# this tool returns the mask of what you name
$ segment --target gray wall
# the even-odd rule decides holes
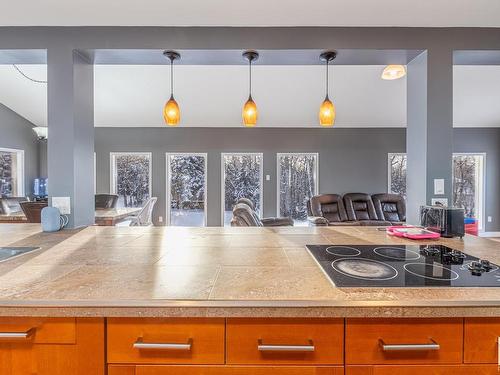
[[[165,152],[208,152],[208,224],[212,226],[220,225],[221,189],[221,175],[220,152],[262,152],[264,156],[264,174],[271,175],[271,181],[264,181],[264,216],[276,216],[276,152],[318,152],[320,173],[319,180],[319,189],[321,193],[333,192],[340,193],[355,191],[371,193],[387,191],[387,152],[406,152],[406,128],[392,128],[364,129],[357,128],[311,129],[283,129],[161,128],[95,128],[95,148],[97,160],[97,192],[105,193],[110,191],[110,152],[135,151],[153,152],[153,194],[159,198],[155,212],[155,220],[158,225],[158,216],[165,217],[166,203],[165,181],[166,175]],[[486,152],[486,183],[485,216],[493,216],[493,221],[486,224],[486,231],[500,231],[500,128],[453,129],[454,152]]]
[[[456,128],[453,135],[454,141],[454,152],[475,153],[486,153],[485,194],[485,231],[500,231],[500,128],[483,128],[479,129],[471,128]],[[486,219],[488,216],[492,216],[492,222],[488,223]]]
[[[165,152],[208,152],[208,178],[207,195],[208,225],[215,226],[221,224],[221,167],[220,156],[221,152],[262,152],[264,156],[264,175],[268,174],[272,177],[270,181],[264,181],[264,216],[276,216],[276,152],[319,152],[319,189],[321,193],[359,191],[371,193],[387,191],[387,152],[405,152],[405,129],[391,129],[387,128],[371,129],[257,129],[233,128],[229,129],[215,128],[95,128],[95,147],[97,162],[97,193],[104,193],[110,191],[110,152],[133,151],[153,152],[153,195],[159,197],[155,213],[155,222],[161,216],[165,217],[166,203],[165,181],[166,175]]]
[[[25,185],[25,195],[29,195],[33,193],[33,182],[34,178],[38,177],[38,173],[39,169],[38,162],[39,143],[36,134],[32,131],[33,124],[10,109],[2,104],[0,104],[0,147],[19,149],[24,150]]]

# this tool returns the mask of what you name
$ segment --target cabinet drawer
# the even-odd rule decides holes
[[[109,375],[344,375],[344,371],[343,367],[330,367],[278,366],[240,366],[236,367],[232,366],[137,366],[135,373],[116,373],[110,372]]]
[[[227,319],[226,359],[228,364],[315,364],[330,365],[343,363],[343,319]]]
[[[3,343],[21,343],[44,344],[75,344],[76,340],[76,322],[74,318],[8,318],[0,317],[0,345]]]
[[[138,319],[108,318],[107,332],[108,338],[107,342],[108,358],[109,363],[194,364],[224,364],[224,319]]]
[[[496,318],[465,318],[464,341],[464,363],[493,363],[498,364],[500,358],[498,358],[500,330],[500,319]]]
[[[346,319],[346,364],[422,364],[445,363],[462,363],[463,335],[463,319]]]
[[[392,365],[386,366],[381,365],[379,366],[347,366],[345,374],[348,375],[423,375],[421,374],[435,375],[498,375],[498,367],[491,365],[427,365],[413,366],[409,365],[391,366]]]

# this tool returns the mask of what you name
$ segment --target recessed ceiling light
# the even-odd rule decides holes
[[[406,74],[406,70],[405,66],[401,65],[389,65],[384,68],[381,77],[384,80],[395,80],[404,77]]]

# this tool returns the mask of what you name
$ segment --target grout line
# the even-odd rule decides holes
[[[211,299],[213,291],[214,291],[216,283],[217,283],[218,279],[222,269],[222,266],[218,266],[218,267],[214,281],[208,296],[207,299]]]

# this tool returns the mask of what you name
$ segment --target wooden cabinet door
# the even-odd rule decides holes
[[[378,366],[347,366],[346,369],[345,375],[498,375],[498,367],[493,365],[421,365],[417,366],[403,365],[399,366],[383,365]]]
[[[464,363],[485,363],[500,364],[499,351],[500,325],[500,319],[496,318],[465,318],[464,341]]]
[[[0,318],[0,330],[3,334],[0,340],[0,375],[85,375],[90,374],[103,375],[105,370],[104,351],[104,323],[102,319],[44,319],[22,318]],[[22,337],[24,332],[32,331],[26,337]]]

